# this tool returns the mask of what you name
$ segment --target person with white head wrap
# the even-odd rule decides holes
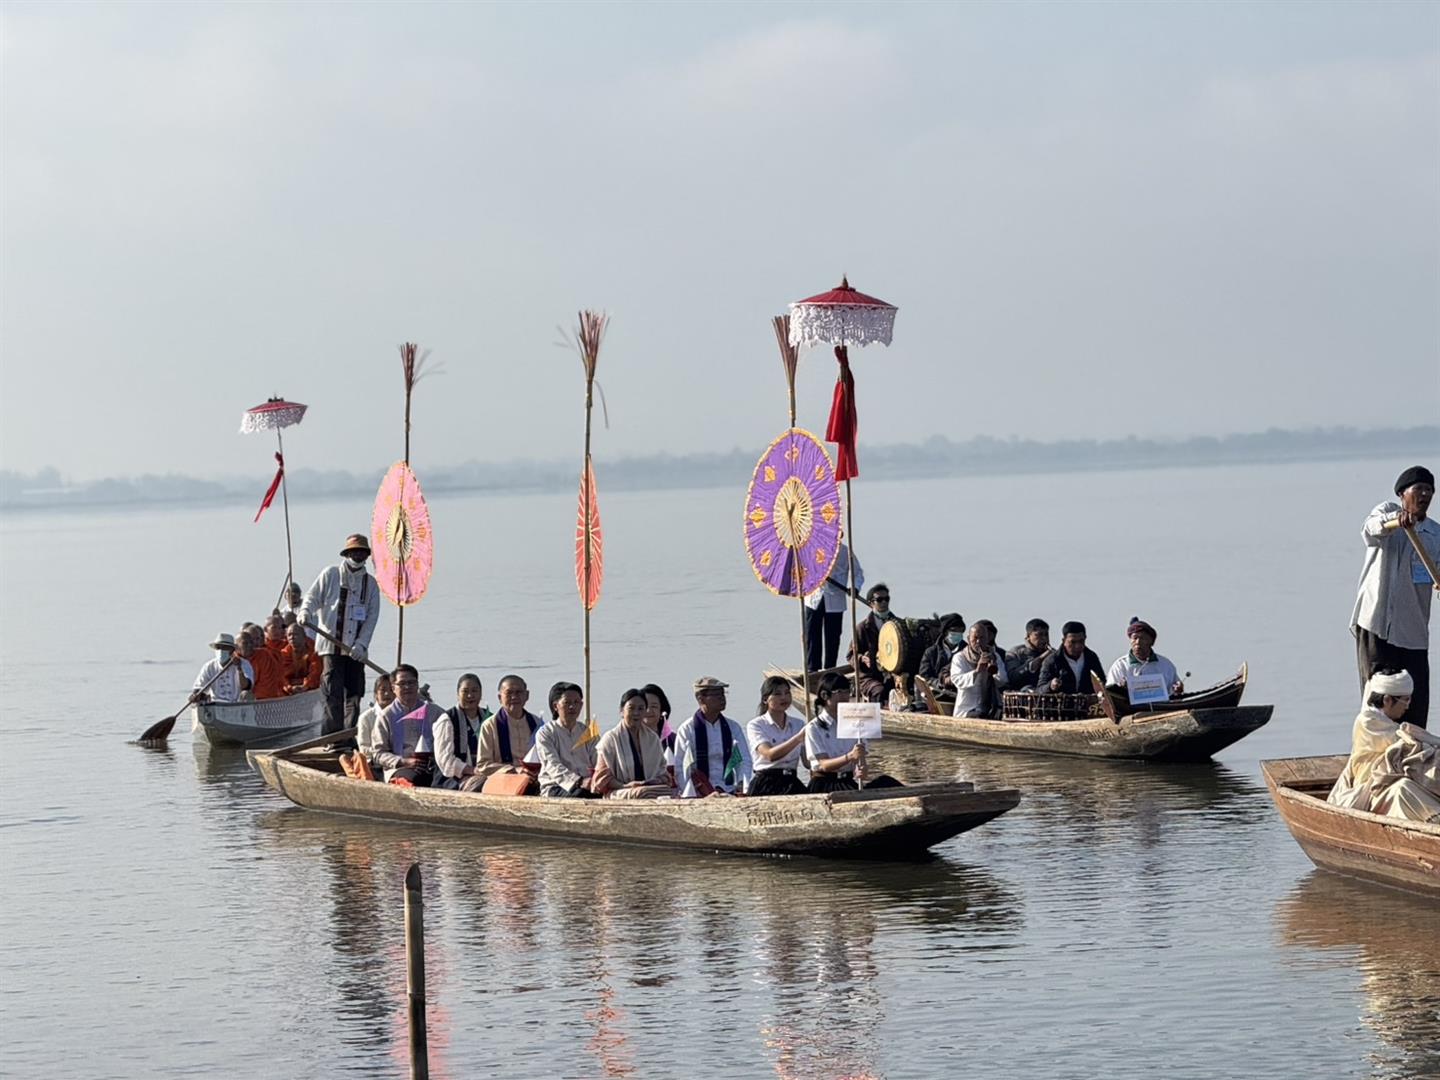
[[[1408,672],[1387,670],[1374,673],[1366,683],[1364,704],[1352,727],[1352,753],[1328,798],[1330,802],[1347,808],[1424,821],[1440,814],[1440,742],[1422,729],[1401,721],[1409,707],[1416,682]]]

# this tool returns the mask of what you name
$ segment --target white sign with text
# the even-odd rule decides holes
[[[1134,705],[1140,705],[1168,701],[1170,693],[1163,676],[1158,673],[1137,675],[1133,673],[1127,674],[1127,689],[1130,702]]]
[[[846,702],[838,704],[837,731],[838,737],[848,739],[878,739],[882,737],[880,704],[876,702]]]

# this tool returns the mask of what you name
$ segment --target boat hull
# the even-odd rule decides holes
[[[945,784],[814,795],[744,798],[629,800],[583,800],[496,796],[355,780],[329,770],[323,761],[291,760],[282,754],[251,751],[249,760],[268,785],[296,804],[309,809],[376,819],[497,832],[509,835],[540,835],[583,840],[759,854],[883,859],[914,858],[935,845],[998,817],[1019,804],[1020,794],[1012,789],[976,792],[970,784]]]
[[[1268,723],[1274,708],[1267,705],[1154,713],[1139,713],[1124,717],[1118,723],[1107,718],[1054,721],[992,720],[910,712],[882,711],[882,729],[886,737],[960,744],[992,749],[1103,758],[1182,762],[1202,761]]]
[[[324,697],[319,689],[281,698],[233,703],[205,702],[192,706],[194,726],[202,731],[212,744],[226,746],[245,746],[280,745],[318,733],[324,718]]]
[[[1275,804],[1289,830],[1311,861],[1324,870],[1415,892],[1440,896],[1440,825],[1405,820],[1337,806],[1326,801],[1326,795],[1348,759],[1341,755],[1261,761],[1261,768]]]

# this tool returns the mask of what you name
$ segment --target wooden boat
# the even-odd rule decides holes
[[[1397,818],[1341,807],[1325,800],[1349,758],[1339,755],[1261,761],[1262,772],[1281,817],[1308,857],[1319,867],[1340,874],[1418,892],[1440,895],[1440,825]]]
[[[285,744],[318,732],[324,718],[324,702],[322,690],[317,689],[281,698],[231,703],[204,702],[192,706],[195,728],[201,729],[212,744],[249,746]]]
[[[1017,806],[1021,796],[1013,788],[978,792],[968,783],[932,784],[828,794],[750,798],[623,800],[581,800],[489,795],[427,788],[410,788],[349,778],[339,769],[338,754],[309,750],[303,745],[285,750],[248,752],[249,761],[268,785],[295,803],[309,809],[378,819],[492,831],[514,836],[529,834],[597,841],[761,854],[892,859],[913,857],[954,836],[977,827]]]
[[[995,749],[1103,758],[1123,758],[1173,762],[1202,761],[1268,723],[1274,706],[1265,705],[1134,713],[1114,720],[1104,716],[1064,720],[990,719],[966,718],[928,712],[882,710],[882,729],[886,738],[933,741]],[[799,693],[801,686],[798,672],[772,669],[767,674],[784,674]]]

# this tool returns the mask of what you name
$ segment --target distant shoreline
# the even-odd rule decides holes
[[[889,479],[1026,475],[1060,472],[1110,472],[1140,468],[1185,468],[1363,459],[1411,455],[1423,460],[1440,455],[1440,424],[1396,430],[1317,429],[1170,440],[1140,439],[1038,441],[982,437],[959,443],[940,436],[916,444],[860,445],[860,463],[865,479]],[[0,469],[0,510],[113,509],[258,503],[269,477],[260,475],[209,480],[177,475],[113,478],[71,485],[53,468],[30,475]],[[759,451],[735,449],[727,453],[639,457],[596,461],[596,471],[609,491],[634,491],[737,486],[747,483]],[[422,478],[428,495],[486,492],[541,493],[573,490],[578,472],[573,462],[472,463],[427,468]],[[296,469],[288,477],[291,494],[310,499],[372,497],[383,474]]]

